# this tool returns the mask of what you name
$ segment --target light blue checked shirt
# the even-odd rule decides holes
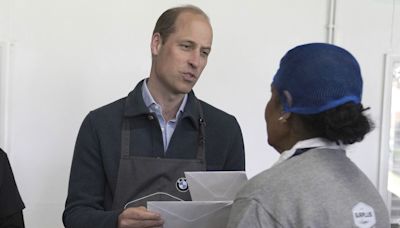
[[[181,116],[184,110],[184,108],[186,104],[188,95],[187,94],[185,95],[181,104],[178,111],[177,112],[174,119],[169,120],[171,121],[166,122],[162,114],[162,107],[158,104],[155,101],[150,93],[150,92],[147,86],[147,79],[143,82],[142,89],[142,94],[145,105],[149,108],[149,111],[155,113],[159,122],[162,133],[164,149],[165,153],[167,149],[171,138],[175,129],[180,116]]]

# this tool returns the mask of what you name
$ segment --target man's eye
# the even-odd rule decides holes
[[[207,51],[202,51],[202,53],[204,56],[208,56],[209,54],[209,52]]]
[[[181,44],[180,46],[184,49],[189,49],[190,47],[190,45],[186,44]]]

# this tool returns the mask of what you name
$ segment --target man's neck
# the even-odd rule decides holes
[[[177,113],[185,95],[186,94],[173,94],[167,90],[159,83],[158,84],[156,80],[152,80],[150,77],[147,82],[147,86],[151,95],[156,102],[161,106],[163,112],[162,114],[165,120],[168,121],[174,118],[175,118],[176,114]]]

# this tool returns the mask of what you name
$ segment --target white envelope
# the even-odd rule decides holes
[[[208,171],[204,172],[184,172],[188,183],[189,189],[190,194],[193,201],[232,201],[235,197],[238,192],[241,188],[247,181],[247,177],[244,171]]]
[[[226,227],[229,217],[232,201],[216,201],[212,202],[210,201],[206,202],[186,201],[149,201],[147,204],[147,209],[151,211],[157,212],[161,214],[162,219],[164,219],[164,223],[163,228],[219,228]]]

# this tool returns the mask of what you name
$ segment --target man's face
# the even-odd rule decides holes
[[[211,50],[212,40],[212,29],[207,19],[203,16],[198,14],[194,14],[190,12],[183,12],[178,17],[175,23],[175,32],[169,35],[166,41],[162,42],[161,36],[157,33],[153,35],[151,47],[153,56],[153,75],[159,84],[168,92],[174,94],[185,94],[191,91],[201,74],[207,63],[208,56]]]

